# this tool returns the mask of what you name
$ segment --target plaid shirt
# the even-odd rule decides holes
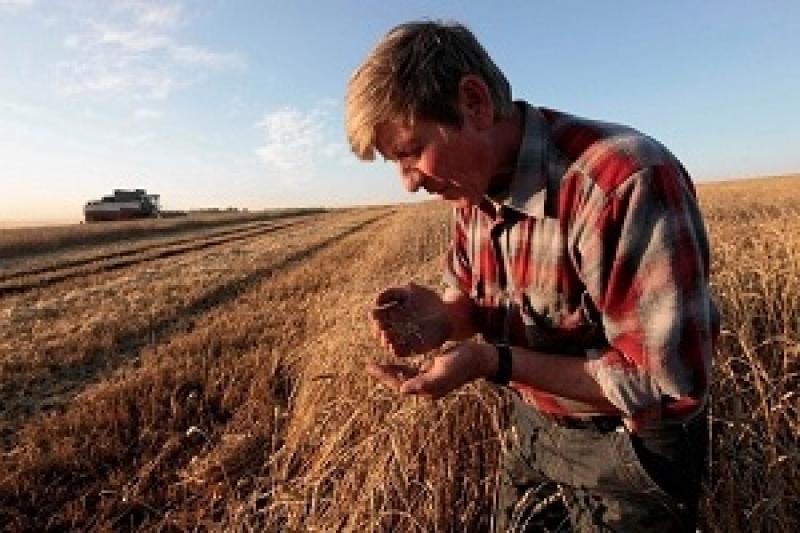
[[[475,304],[475,322],[486,340],[569,357],[584,357],[608,400],[629,417],[685,420],[703,408],[708,392],[711,358],[718,329],[718,316],[709,292],[709,245],[692,183],[685,169],[662,145],[635,130],[619,125],[591,121],[521,103],[525,110],[525,128],[515,173],[507,190],[476,207],[454,210],[452,240],[446,258],[445,283],[469,295]],[[524,398],[540,410],[558,415],[608,414],[599,407],[556,396],[522,383],[511,382]]]

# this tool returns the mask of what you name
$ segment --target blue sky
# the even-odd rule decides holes
[[[118,188],[142,187],[161,194],[165,208],[217,206],[262,207],[385,203],[411,200],[387,163],[360,164],[348,151],[343,133],[342,102],[348,76],[378,39],[395,24],[417,18],[450,18],[469,25],[511,81],[516,98],[594,118],[627,123],[660,139],[682,159],[697,181],[800,172],[800,61],[800,1],[542,2],[421,2],[199,0],[0,0],[0,224],[11,221],[80,220],[83,203]]]

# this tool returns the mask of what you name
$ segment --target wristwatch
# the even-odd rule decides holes
[[[511,347],[505,344],[493,344],[497,351],[498,357],[497,372],[488,380],[495,384],[504,386],[508,384],[511,378],[512,368],[512,358]]]

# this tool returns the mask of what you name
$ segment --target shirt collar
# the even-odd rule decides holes
[[[516,166],[508,187],[504,190],[490,198],[494,202],[521,212],[533,217],[541,218],[545,216],[545,206],[547,202],[548,188],[549,165],[547,159],[550,142],[549,129],[544,117],[538,109],[523,101],[514,102],[519,105],[524,114],[524,129],[517,160]]]

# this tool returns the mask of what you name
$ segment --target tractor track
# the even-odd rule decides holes
[[[122,269],[149,261],[171,257],[253,238],[292,227],[311,216],[307,214],[279,220],[257,223],[248,223],[244,228],[240,227],[224,230],[207,237],[185,237],[158,244],[139,246],[115,252],[96,255],[91,257],[72,260],[32,269],[19,271],[0,277],[0,297],[24,293],[36,289],[45,288],[64,281]]]

